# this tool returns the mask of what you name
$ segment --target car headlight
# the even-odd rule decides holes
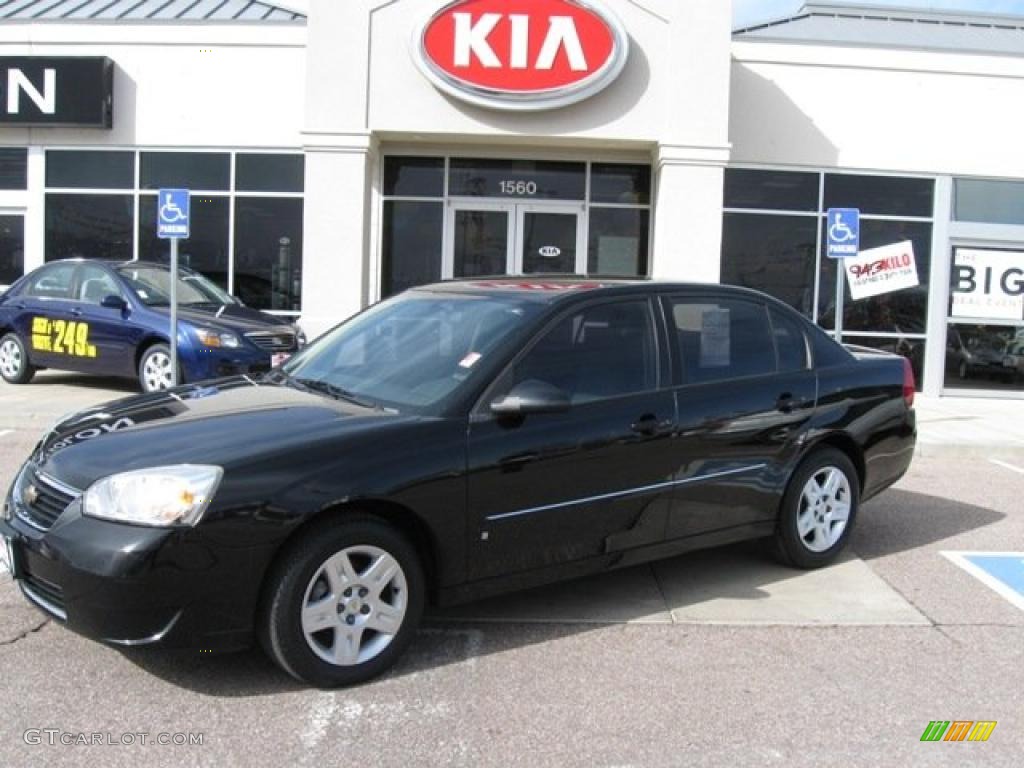
[[[204,346],[210,348],[236,348],[240,346],[240,341],[237,335],[231,332],[221,331],[199,328],[195,332],[200,343]]]
[[[194,526],[201,518],[218,487],[223,474],[222,468],[217,466],[183,464],[124,472],[101,479],[87,489],[83,498],[83,513],[89,516],[122,522],[161,527],[184,525]]]

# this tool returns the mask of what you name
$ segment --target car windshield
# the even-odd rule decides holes
[[[499,345],[520,330],[541,310],[540,305],[512,295],[502,296],[412,291],[376,305],[337,328],[289,361],[282,370],[300,385],[304,384],[318,391],[368,404],[422,412],[439,403],[469,382]]]
[[[118,272],[128,283],[138,298],[148,306],[170,305],[170,270],[164,267],[148,265],[133,265],[129,264],[118,267]],[[179,269],[179,277],[177,283],[177,302],[182,306],[212,304],[221,305],[238,303],[236,299],[209,280],[201,275],[190,270]]]

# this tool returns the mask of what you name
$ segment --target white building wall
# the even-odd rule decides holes
[[[737,41],[733,46],[730,137],[733,147],[731,162],[909,173],[1024,177],[1024,152],[1020,152],[1020,106],[1024,101],[1024,59],[1016,57]]]

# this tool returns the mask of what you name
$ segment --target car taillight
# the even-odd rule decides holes
[[[910,362],[906,357],[903,360],[904,373],[903,380],[903,398],[908,408],[913,407],[916,388],[915,378],[912,367]]]

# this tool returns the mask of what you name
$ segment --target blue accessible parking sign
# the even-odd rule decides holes
[[[856,256],[859,250],[859,210],[851,208],[830,208],[827,212],[827,257],[839,259]]]
[[[164,239],[189,237],[189,189],[160,189],[158,196],[158,212],[157,233],[158,237]]]

